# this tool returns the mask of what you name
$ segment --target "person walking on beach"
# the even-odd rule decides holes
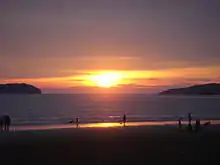
[[[188,127],[189,131],[192,131],[192,114],[190,113],[188,113]]]
[[[4,115],[4,117],[3,115],[1,119],[3,131],[9,131],[10,130],[11,120],[9,116],[8,115]]]
[[[79,128],[79,118],[77,116],[76,121],[76,128]]]
[[[127,118],[125,114],[123,116],[123,123],[125,127],[127,119]]]

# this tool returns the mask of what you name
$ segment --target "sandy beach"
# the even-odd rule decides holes
[[[141,126],[143,127],[107,128],[95,128],[73,129],[64,129],[32,131],[20,131],[0,134],[0,147],[1,163],[14,164],[34,164],[38,165],[43,164],[97,164],[149,164],[195,164],[206,163],[211,164],[220,162],[220,157],[218,156],[220,145],[220,131],[219,126],[214,126],[197,133],[191,133],[184,131],[178,131],[177,128],[168,126]]]

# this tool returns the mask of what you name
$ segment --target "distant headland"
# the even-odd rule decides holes
[[[17,83],[15,84],[0,84],[0,94],[42,94],[42,91],[38,88],[34,87],[33,85],[22,83]]]
[[[165,91],[160,92],[159,95],[220,95],[220,84],[215,83],[212,83],[208,84],[196,85],[184,88],[169,89]]]

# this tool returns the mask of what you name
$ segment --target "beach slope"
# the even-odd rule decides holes
[[[181,132],[172,127],[132,127],[128,128],[101,128],[79,129],[68,129],[37,131],[30,131],[6,133],[0,134],[0,147],[1,163],[14,164],[29,164],[33,165],[52,164],[54,165],[59,164],[93,165],[91,164],[102,165],[133,164],[131,165],[140,164],[185,164],[212,164],[220,162],[220,158],[217,154],[220,148],[220,131],[202,131],[198,133]]]

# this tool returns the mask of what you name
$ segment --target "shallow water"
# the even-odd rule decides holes
[[[0,95],[0,114],[7,114],[11,116],[13,125],[49,125],[54,124],[58,125],[67,124],[70,120],[74,120],[76,117],[80,117],[80,123],[110,122],[117,123],[121,121],[121,116],[126,113],[129,122],[150,121],[176,121],[180,116],[187,120],[187,113],[191,112],[194,119],[198,118],[203,120],[220,119],[220,97],[192,97],[180,96],[176,97],[166,96],[128,94],[122,95],[109,94],[109,95],[94,94],[88,95],[82,94],[84,95]]]

